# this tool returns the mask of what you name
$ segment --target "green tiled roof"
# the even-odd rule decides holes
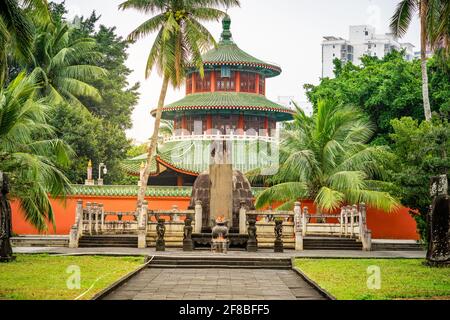
[[[139,187],[137,186],[94,186],[76,185],[72,185],[72,195],[79,196],[137,196]],[[191,197],[192,188],[188,187],[148,187],[146,195],[152,197]]]
[[[147,158],[147,154],[143,154],[143,155],[130,159],[125,160],[120,163],[120,168],[125,172],[128,174],[133,175],[139,175],[140,173],[140,169],[142,164],[146,162]],[[157,169],[157,164],[155,158],[153,158],[153,160],[151,164],[150,172],[155,173],[156,173]]]
[[[221,40],[216,48],[213,49],[202,56],[203,63],[206,67],[211,66],[218,66],[225,65],[243,67],[247,67],[259,69],[259,72],[264,73],[268,77],[273,77],[279,75],[282,71],[280,67],[270,63],[261,60],[254,57],[240,49],[234,42],[232,39],[232,35],[230,30],[231,20],[229,16],[227,16],[222,20],[223,32],[221,36]]]
[[[138,186],[94,186],[76,185],[72,185],[72,195],[75,196],[137,196],[138,190]],[[192,193],[192,187],[155,187],[149,186],[147,189],[147,196],[152,197],[190,197]],[[256,196],[264,190],[263,188],[254,188],[253,191],[254,196]]]
[[[240,113],[241,112],[258,115],[262,113],[271,115],[279,121],[288,121],[293,119],[293,111],[269,100],[263,95],[248,93],[224,92],[214,92],[210,93],[199,93],[187,95],[185,98],[174,103],[168,105],[163,109],[165,119],[172,119],[179,111],[189,111],[190,114],[197,113],[205,113],[205,110],[210,110],[216,112],[220,112],[221,110],[229,112],[235,110]]]

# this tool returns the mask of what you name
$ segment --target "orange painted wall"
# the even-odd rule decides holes
[[[107,197],[78,196],[74,197],[68,197],[64,204],[59,200],[53,199],[51,200],[54,210],[57,229],[54,233],[53,227],[49,224],[47,234],[68,235],[72,226],[75,221],[75,213],[77,200],[82,200],[85,206],[88,202],[94,202],[104,204],[105,211],[128,212],[134,211],[136,207],[136,197],[115,197],[117,198]],[[23,213],[17,201],[12,201],[12,216],[13,232],[22,235],[34,235],[39,234],[35,228],[25,221]],[[181,210],[187,210],[190,200],[189,198],[166,198],[147,198],[149,205],[149,209],[154,210],[171,210],[175,204]]]
[[[377,209],[368,208],[367,217],[368,226],[372,233],[373,239],[401,239],[418,240],[419,238],[416,227],[416,222],[410,215],[407,208],[402,208],[395,213],[386,213]],[[126,212],[135,210],[136,204],[136,197],[102,197],[78,196],[76,197],[70,197],[66,200],[65,204],[58,200],[52,200],[55,212],[57,229],[55,234],[50,224],[48,230],[48,234],[67,235],[75,220],[75,210],[77,200],[81,200],[85,203],[90,202],[103,203],[106,211],[119,211]],[[181,210],[185,210],[189,207],[190,198],[166,198],[148,198],[149,206],[150,210],[171,210],[175,204]],[[27,235],[39,234],[30,224],[26,222],[17,202],[13,200],[12,204],[13,218],[13,231],[18,234]],[[315,214],[315,208],[312,201],[302,201],[302,206],[307,206],[311,214]]]

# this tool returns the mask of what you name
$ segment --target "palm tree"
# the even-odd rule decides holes
[[[1,68],[0,73],[0,85],[4,83],[7,72],[7,62],[8,52],[11,51],[14,56],[24,58],[28,61],[31,57],[31,51],[33,39],[34,27],[33,23],[29,17],[33,16],[36,21],[46,23],[50,23],[50,17],[47,0],[2,0],[0,3],[0,64]]]
[[[150,170],[151,161],[156,151],[162,114],[169,83],[174,87],[178,87],[182,85],[185,69],[190,64],[196,66],[203,76],[203,63],[201,53],[216,43],[212,35],[201,23],[218,20],[227,14],[217,8],[224,6],[240,6],[239,0],[188,0],[184,1],[176,0],[127,0],[118,7],[123,10],[128,9],[133,9],[154,15],[134,30],[129,36],[130,40],[135,41],[153,33],[158,33],[150,51],[145,72],[147,78],[155,67],[163,79],[163,83],[157,108],[154,131],[148,149],[148,156],[138,195],[138,205],[144,201]]]
[[[83,106],[82,102],[77,98],[82,97],[89,97],[97,101],[102,99],[98,90],[88,82],[103,77],[107,75],[107,71],[104,69],[95,65],[101,57],[100,53],[96,51],[96,43],[94,39],[90,38],[83,38],[75,40],[71,40],[71,34],[74,30],[70,28],[67,24],[56,26],[48,24],[39,30],[35,40],[33,55],[35,60],[35,68],[31,73],[41,81],[43,85],[39,92],[40,96],[45,97],[53,104],[58,104],[64,102],[74,105]]]
[[[330,101],[319,101],[317,111],[312,117],[308,117],[298,106],[294,122],[286,124],[286,128],[283,132],[280,150],[280,165],[278,173],[265,181],[272,186],[260,194],[255,205],[260,208],[275,202],[284,202],[279,210],[288,210],[292,209],[294,202],[303,199],[314,199],[318,212],[335,210],[343,205],[364,202],[374,207],[389,211],[395,210],[399,203],[386,192],[382,191],[386,183],[375,180],[376,177],[383,177],[383,166],[389,155],[385,147],[370,146],[366,144],[374,133],[374,128],[365,118],[360,111],[352,107],[338,107]]]
[[[11,184],[11,195],[20,201],[21,206],[25,214],[25,218],[40,231],[46,230],[47,222],[54,222],[54,216],[49,196],[56,197],[66,194],[69,190],[69,182],[57,166],[66,166],[72,153],[71,149],[62,141],[54,138],[53,128],[46,123],[51,114],[51,107],[45,104],[43,100],[33,100],[34,93],[38,88],[36,80],[32,77],[27,77],[22,73],[9,83],[8,87],[0,89],[0,171],[5,173],[9,176]]]
[[[427,47],[432,49],[445,44],[448,50],[448,41],[450,33],[449,27],[450,11],[450,6],[447,0],[401,0],[392,18],[390,27],[395,36],[401,37],[405,35],[411,23],[414,14],[417,12],[420,18],[421,36],[421,53],[422,75],[422,85],[425,119],[430,122],[432,116],[429,95],[429,86],[427,68]]]

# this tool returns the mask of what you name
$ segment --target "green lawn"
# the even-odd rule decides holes
[[[450,268],[431,268],[423,265],[423,260],[415,259],[296,259],[296,266],[324,289],[340,300],[374,300],[397,299],[423,299],[445,297],[450,298]],[[372,266],[379,267],[381,281],[379,289],[368,289],[368,281],[373,273],[369,274],[367,269]]]
[[[115,257],[93,256],[66,256],[62,257],[47,255],[17,255],[16,261],[9,263],[0,263],[0,300],[4,299],[27,300],[72,300],[78,297],[85,292],[93,285],[91,289],[79,299],[89,299],[99,292],[125,275],[135,270],[144,263],[144,257]],[[74,275],[76,270],[80,270],[80,289],[69,289],[67,283],[75,283],[70,279],[75,279]]]

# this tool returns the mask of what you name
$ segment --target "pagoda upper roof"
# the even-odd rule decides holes
[[[263,95],[251,93],[225,92],[210,92],[206,93],[199,93],[191,94],[176,102],[165,106],[163,110],[165,119],[171,120],[182,111],[189,111],[190,114],[198,113],[199,114],[204,114],[210,111],[218,112],[222,111],[228,113],[233,111],[256,115],[265,114],[269,114],[278,121],[289,121],[293,119],[293,111],[269,100]],[[155,114],[156,110],[151,113]]]
[[[231,21],[230,17],[228,15],[222,20],[223,30],[220,41],[217,47],[211,50],[202,56],[203,63],[206,68],[213,66],[221,66],[226,65],[247,68],[258,69],[258,72],[263,73],[267,78],[278,76],[282,71],[281,67],[274,64],[263,61],[247,53],[239,48],[236,43],[234,43],[230,29]]]

